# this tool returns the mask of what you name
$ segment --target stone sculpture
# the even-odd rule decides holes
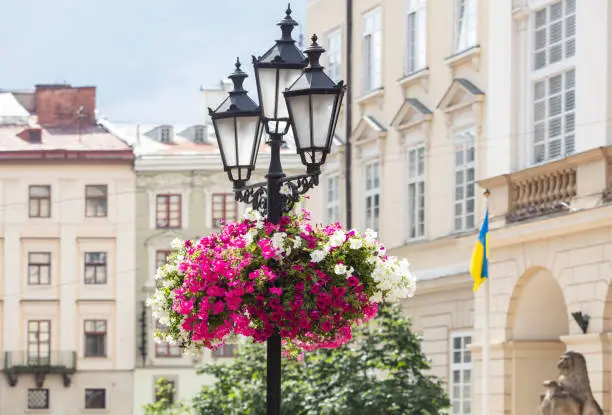
[[[545,382],[546,392],[541,395],[541,402],[538,411],[538,415],[603,415],[603,411],[594,398],[590,385],[586,363],[584,356],[578,352],[568,351],[561,356],[558,366],[560,373],[557,381],[550,380]]]

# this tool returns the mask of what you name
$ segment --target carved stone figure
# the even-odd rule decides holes
[[[541,415],[568,415],[572,414],[581,415],[603,415],[603,411],[594,398],[591,388],[585,359],[583,355],[572,351],[568,351],[561,356],[557,366],[561,372],[557,381],[548,381],[543,383],[547,389],[546,393],[541,397],[541,403],[538,413]]]
[[[541,402],[538,414],[541,415],[581,415],[581,407],[579,402],[570,396],[569,392],[562,389],[561,385],[556,381],[550,380],[543,383],[546,389],[545,393],[541,395]]]

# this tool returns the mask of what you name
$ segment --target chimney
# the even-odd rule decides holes
[[[96,87],[73,87],[68,84],[41,84],[36,86],[35,95],[36,114],[38,119],[38,124],[44,127],[64,127],[87,128],[95,125]]]

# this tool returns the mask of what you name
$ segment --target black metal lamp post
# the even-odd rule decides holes
[[[260,106],[256,105],[248,96],[242,85],[247,75],[243,73],[237,60],[236,70],[230,77],[234,84],[234,88],[226,99],[216,110],[209,109],[223,161],[224,168],[233,184],[237,200],[246,203],[267,216],[269,222],[278,223],[283,213],[289,212],[302,195],[319,183],[320,168],[330,151],[345,89],[343,82],[336,84],[323,72],[319,59],[324,50],[316,43],[317,37],[313,36],[313,43],[306,52],[307,58],[296,46],[290,33],[297,24],[292,18],[290,6],[280,24],[282,36],[271,49],[262,56],[253,60]],[[277,328],[267,342],[267,415],[280,415],[281,403],[281,337]],[[306,174],[286,177],[282,169],[280,154],[283,138],[291,126],[297,151],[307,169]],[[265,182],[246,185],[255,167],[261,136],[264,130],[269,136],[267,143],[270,147],[270,162]],[[281,193],[281,189],[285,184],[291,191]]]

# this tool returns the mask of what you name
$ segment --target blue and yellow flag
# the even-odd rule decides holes
[[[470,273],[474,281],[474,291],[476,292],[482,284],[488,277],[489,240],[489,219],[488,210],[487,208],[478,237],[478,239],[474,248],[470,265]]]

